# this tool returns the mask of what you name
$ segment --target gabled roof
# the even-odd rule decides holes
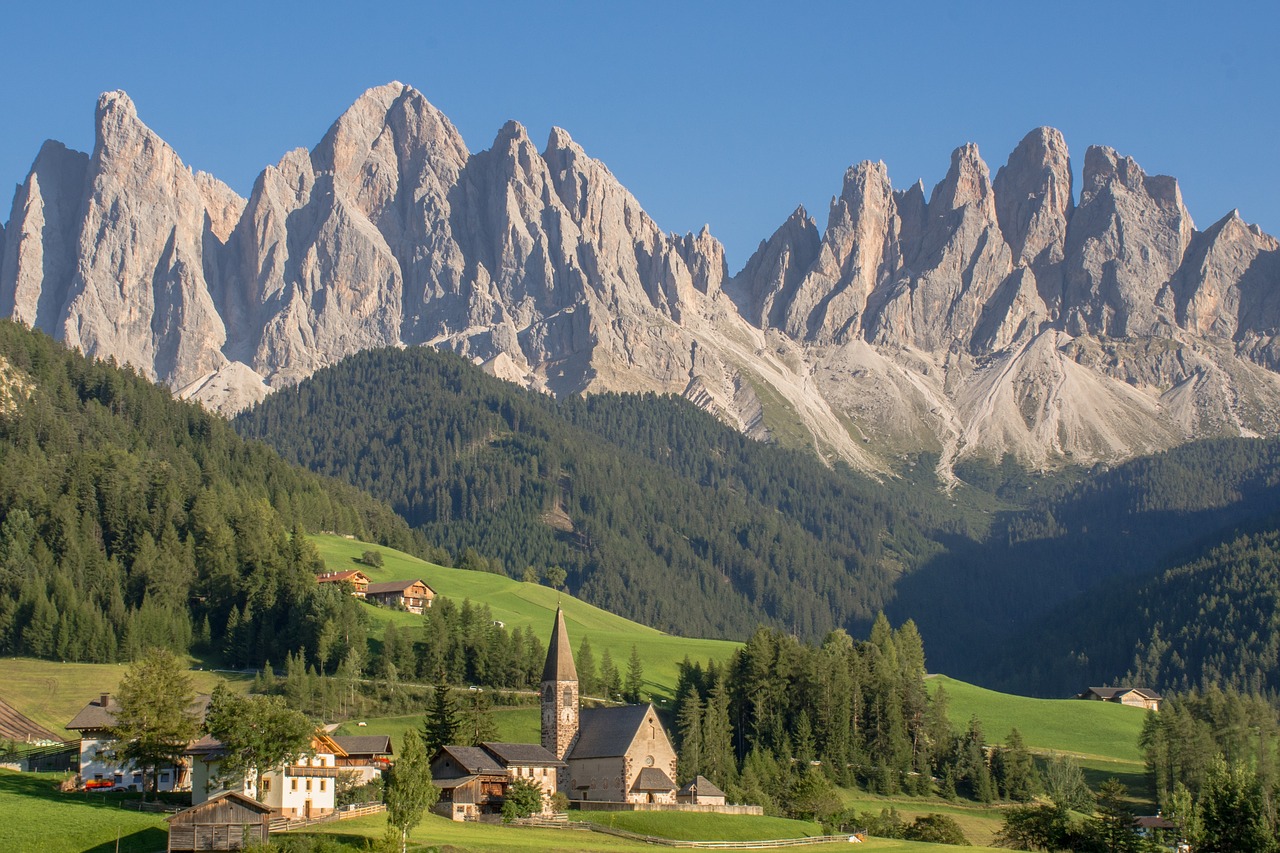
[[[655,767],[644,767],[640,772],[631,790],[638,791],[669,791],[675,788],[674,784],[663,771]]]
[[[652,705],[629,705],[609,708],[588,708],[581,711],[579,735],[569,755],[568,759],[580,759],[623,756],[631,745],[647,716],[654,713]]]
[[[1105,700],[1110,700],[1128,694],[1135,694],[1144,699],[1153,700],[1158,700],[1162,697],[1153,690],[1137,687],[1089,687],[1085,695],[1092,693]]]
[[[69,730],[93,730],[106,729],[114,726],[116,721],[115,710],[119,705],[107,693],[102,696],[89,702],[65,727]],[[197,695],[188,709],[195,714],[198,721],[203,721],[211,698],[209,695]],[[104,697],[108,699],[109,704],[105,706],[101,703]]]
[[[165,820],[171,822],[193,812],[210,810],[210,807],[219,802],[229,799],[234,801],[243,807],[261,814],[267,814],[273,811],[272,807],[265,805],[242,793],[233,791],[227,791],[211,797],[203,802],[166,817]]]
[[[323,573],[315,575],[318,583],[350,581],[353,582],[363,581],[367,583],[369,579],[363,572],[357,569]]]
[[[562,609],[557,608],[553,630],[549,643],[548,652],[542,678],[542,682],[555,681],[577,681],[576,669],[568,637]]]
[[[356,755],[389,755],[393,754],[391,739],[389,735],[359,735],[355,736],[331,736],[332,741],[343,749],[348,757]]]
[[[431,763],[435,764],[438,759],[446,755],[452,759],[462,774],[475,774],[490,773],[505,774],[506,770],[497,759],[480,747],[453,745],[446,745],[441,747],[439,751]]]
[[[702,775],[698,775],[689,783],[684,786],[678,793],[686,796],[691,795],[696,791],[699,796],[720,797],[728,796],[712,782]]]
[[[512,765],[533,766],[565,766],[564,762],[560,761],[544,747],[539,744],[519,743],[485,742],[480,745],[504,766],[508,767]]]
[[[435,594],[429,585],[419,579],[413,579],[411,580],[399,580],[386,582],[370,583],[365,590],[366,594],[402,593],[416,583],[420,583],[433,595]]]

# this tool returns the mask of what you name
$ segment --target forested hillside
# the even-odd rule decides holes
[[[943,501],[928,489],[917,492],[915,506],[901,483],[889,488],[844,469],[829,469],[811,455],[752,442],[683,401],[652,395],[605,395],[557,400],[495,379],[458,357],[425,348],[364,352],[272,396],[235,422],[242,434],[270,442],[286,458],[361,487],[388,501],[431,540],[462,554],[468,566],[496,560],[496,568],[518,578],[527,565],[565,567],[571,591],[599,606],[676,634],[744,638],[762,621],[814,638],[837,626],[867,625],[891,597],[895,579],[937,548],[922,523]]]
[[[1201,442],[1112,468],[1033,476],[1008,459],[997,465],[970,462],[958,470],[965,483],[944,493],[926,456],[905,459],[899,475],[878,482],[841,466],[825,467],[812,456],[750,441],[679,400],[651,395],[605,395],[557,400],[503,383],[456,356],[422,348],[365,352],[273,396],[234,423],[242,433],[269,441],[287,458],[370,490],[465,564],[520,576],[527,565],[565,567],[571,590],[593,603],[668,631],[744,639],[762,622],[817,641],[833,626],[863,636],[881,608],[896,620],[915,619],[931,652],[930,669],[1013,691],[1054,696],[1123,677],[1159,620],[1130,612],[1135,585],[1150,582],[1147,610],[1178,615],[1181,633],[1161,622],[1161,670],[1134,672],[1157,686],[1200,683],[1202,663],[1208,674],[1245,686],[1256,683],[1267,662],[1265,651],[1252,652],[1224,669],[1214,657],[1228,653],[1227,637],[1250,637],[1256,628],[1242,585],[1259,581],[1259,569],[1232,562],[1235,577],[1218,592],[1221,648],[1208,653],[1195,592],[1186,584],[1155,582],[1165,572],[1234,539],[1247,526],[1263,531],[1280,510],[1280,441],[1235,439]],[[1048,656],[1037,630],[1061,625]]]
[[[130,658],[152,644],[183,651],[193,646],[240,664],[258,664],[300,649],[312,660],[341,657],[348,643],[364,642],[358,606],[336,589],[319,589],[312,574],[321,562],[299,530],[338,530],[423,554],[426,541],[386,506],[354,489],[287,464],[265,445],[240,439],[225,422],[127,370],[86,359],[41,334],[3,320],[0,333],[0,652],[75,661],[112,661]]]

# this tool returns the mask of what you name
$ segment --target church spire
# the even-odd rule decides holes
[[[558,608],[549,645],[541,683],[541,740],[544,747],[562,761],[565,759],[578,733],[579,721],[579,691],[577,675],[562,609]],[[567,777],[561,772],[558,781],[558,788],[562,790],[567,786]]]
[[[542,678],[542,682],[561,682],[572,681],[576,682],[578,678],[562,609],[558,608],[556,614],[556,621],[550,641]]]

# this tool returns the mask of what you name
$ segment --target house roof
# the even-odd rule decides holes
[[[1135,818],[1134,822],[1137,827],[1144,829],[1177,829],[1179,825],[1171,821],[1161,815],[1153,816],[1140,816]]]
[[[647,715],[654,713],[651,705],[629,705],[616,707],[583,709],[581,713],[578,739],[567,758],[580,759],[623,756],[634,740]]]
[[[542,682],[555,681],[577,681],[576,669],[568,636],[562,609],[557,608],[555,622],[549,644],[547,657],[542,677]]]
[[[349,581],[355,582],[361,580],[368,582],[368,578],[361,570],[344,570],[346,571],[328,572],[315,575],[318,583]]]
[[[684,786],[678,793],[681,795],[692,795],[696,786],[696,793],[701,796],[720,797],[728,796],[712,782],[702,775],[698,775],[689,783]]]
[[[674,784],[663,771],[655,767],[644,767],[640,772],[632,788],[637,791],[669,791],[675,788]]]
[[[211,797],[203,802],[166,817],[166,821],[171,822],[196,812],[210,810],[212,806],[224,800],[233,800],[243,807],[261,814],[267,814],[273,811],[271,807],[259,802],[254,799],[239,792],[227,791]]]
[[[434,596],[434,591],[425,582],[418,579],[412,580],[402,580],[374,583],[370,583],[365,590],[366,594],[402,593],[415,584],[420,583]]]
[[[517,765],[534,766],[564,766],[564,762],[560,761],[544,747],[539,744],[521,743],[485,742],[480,745],[505,766]]]
[[[391,739],[389,735],[359,735],[355,736],[332,736],[331,740],[341,748],[348,756],[361,755],[389,755],[393,754]]]
[[[211,757],[219,757],[225,752],[222,742],[206,734],[189,744],[184,754]],[[331,737],[324,733],[318,731],[312,736],[310,745],[313,753],[327,753],[339,757],[348,757],[349,753]]]
[[[106,729],[114,726],[116,721],[115,710],[119,705],[110,694],[104,694],[97,699],[92,700],[65,726],[69,730],[91,730]],[[195,715],[198,721],[203,721],[211,696],[199,694],[188,708]],[[103,704],[103,698],[107,699],[108,704]]]
[[[1156,691],[1145,688],[1135,687],[1089,687],[1085,694],[1092,693],[1105,700],[1109,700],[1132,693],[1149,700],[1158,700],[1162,698]]]
[[[466,774],[494,773],[505,774],[506,770],[497,759],[480,747],[453,745],[446,745],[441,747],[432,763],[444,755],[448,755],[457,765],[460,771]]]

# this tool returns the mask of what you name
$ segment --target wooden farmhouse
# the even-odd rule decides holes
[[[390,607],[402,607],[412,613],[421,615],[431,604],[436,594],[426,583],[419,579],[367,584],[365,592],[365,599]]]
[[[79,732],[80,776],[82,786],[91,789],[129,788],[140,791],[144,789],[145,783],[142,770],[130,764],[119,761],[111,747],[111,729],[116,723],[116,702],[109,693],[102,693],[98,698],[89,702],[66,726],[67,730]],[[190,763],[185,761],[179,765],[158,769],[158,791],[175,791],[188,790],[191,784]],[[202,722],[210,700],[208,695],[197,696],[189,710]]]
[[[500,815],[506,792],[512,780],[507,770],[496,757],[479,747],[447,745],[439,749],[431,762],[432,781],[441,791],[441,796],[434,809],[437,813],[455,820],[475,819],[485,815]]]
[[[352,589],[352,595],[359,598],[365,598],[367,589],[371,581],[361,570],[347,570],[349,571],[328,572],[316,575],[317,583],[323,584],[327,583],[350,584]]]
[[[264,845],[268,840],[271,808],[237,792],[225,792],[166,818],[169,824],[168,852],[173,853],[192,851],[228,851]]]
[[[1109,688],[1105,687],[1090,687],[1077,698],[1096,701],[1106,701],[1135,707],[1139,707],[1158,712],[1160,708],[1162,697],[1154,691],[1146,688],[1128,687]]]
[[[336,763],[340,769],[356,772],[360,776],[358,784],[364,784],[381,776],[384,770],[388,768],[393,755],[391,739],[389,735],[359,735],[355,736],[331,736],[332,740],[346,755],[337,754]]]

